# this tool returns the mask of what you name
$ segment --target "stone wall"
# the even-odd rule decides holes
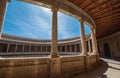
[[[73,56],[71,57],[65,57],[61,58],[61,74],[65,76],[77,74],[83,71],[85,71],[85,62],[84,57],[80,56],[82,57],[78,56]]]
[[[51,76],[52,78],[57,77],[57,78],[63,76],[68,76],[80,73],[81,72],[85,71],[94,67],[92,66],[96,66],[97,62],[96,59],[97,59],[95,55],[91,55],[91,57],[90,55],[88,59],[87,57],[89,56],[85,57],[87,56],[68,56],[68,57],[66,56],[58,58],[47,58],[49,57],[43,58],[45,57],[41,58],[0,58],[0,78],[47,78]],[[88,60],[85,60],[86,59]]]
[[[34,59],[0,59],[0,78],[26,78],[41,77],[48,77],[49,75],[50,66],[49,68],[50,64],[49,66],[50,63],[50,59],[48,58],[42,58],[38,59],[36,58]]]
[[[108,58],[120,58],[120,32],[118,32],[114,34],[104,38],[98,40],[98,48],[100,53],[99,53],[101,57],[105,57],[111,56]],[[108,55],[109,56],[107,56],[107,55]]]

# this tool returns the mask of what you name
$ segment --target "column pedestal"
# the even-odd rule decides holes
[[[60,78],[61,75],[60,64],[61,66],[60,62],[60,58],[51,58],[51,78]]]

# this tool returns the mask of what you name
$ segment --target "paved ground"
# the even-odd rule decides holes
[[[101,64],[92,71],[90,72],[83,73],[79,75],[72,77],[70,78],[120,78],[120,61],[117,61],[109,59],[101,59],[103,60]]]

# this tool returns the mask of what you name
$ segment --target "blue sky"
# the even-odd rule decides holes
[[[52,13],[50,9],[43,7],[30,4],[21,2],[14,0],[11,1],[13,2],[8,3],[7,12],[6,10],[6,15],[3,26],[3,33],[19,36],[31,38],[46,39],[51,39],[51,35],[52,21]],[[58,12],[58,39],[61,39],[75,37],[80,36],[80,25],[78,20],[70,16],[60,12]],[[89,27],[85,24],[85,32],[87,35],[90,31]]]

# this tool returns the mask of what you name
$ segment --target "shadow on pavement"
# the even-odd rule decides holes
[[[108,66],[107,62],[104,61],[100,59],[100,62],[98,66],[91,71],[85,72],[78,75],[76,75],[68,78],[108,78],[107,75],[104,74],[107,70],[109,66]]]

